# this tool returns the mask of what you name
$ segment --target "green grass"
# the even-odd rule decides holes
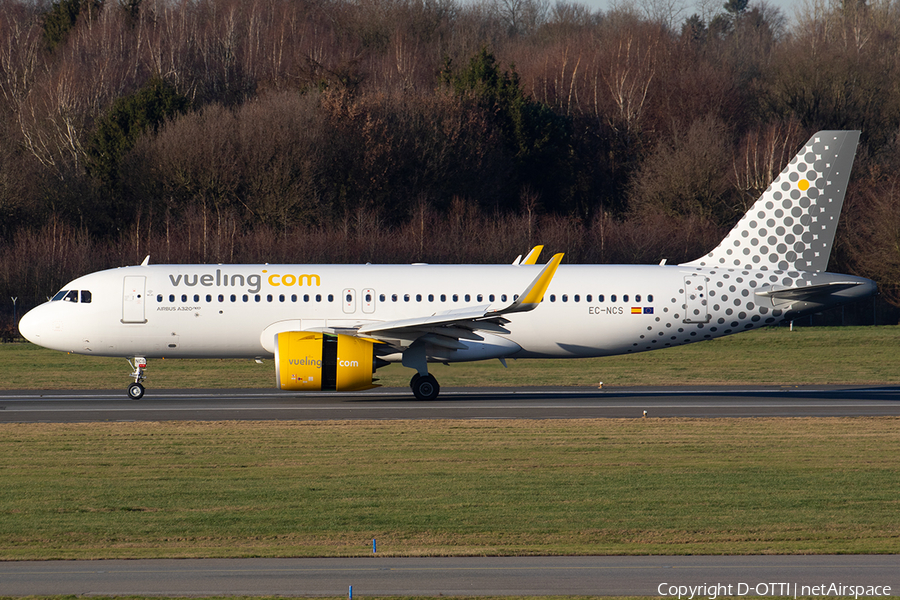
[[[369,554],[374,536],[383,555],[866,553],[900,552],[900,502],[895,493],[900,474],[900,420],[891,418],[837,419],[493,421],[221,423],[5,424],[0,430],[0,559],[255,556],[352,556]],[[664,351],[604,359],[512,361],[506,370],[496,361],[433,367],[442,385],[614,385],[900,383],[900,327],[768,329]],[[67,355],[24,344],[0,345],[0,386],[7,389],[76,388],[124,388],[129,368],[124,360]],[[274,378],[272,361],[158,360],[150,363],[149,387],[272,387]],[[378,372],[386,384],[406,387],[409,370],[394,365]]]
[[[560,385],[597,386],[601,380],[605,387],[623,385],[757,384],[900,384],[900,326],[865,327],[797,328],[792,332],[785,327],[769,328],[676,348],[638,354],[594,359],[508,361],[508,370],[497,361],[429,366],[443,387],[495,385],[504,386]],[[0,344],[0,389],[125,389],[130,368],[124,359],[69,355],[26,344]],[[274,365],[270,359],[261,365],[249,360],[180,360],[150,360],[146,385],[150,388],[274,387]],[[411,371],[399,365],[392,365],[377,372],[383,386],[407,387]]]
[[[900,438],[897,418],[842,418],[838,419],[651,419],[617,420],[192,423],[4,424],[0,435],[0,560],[148,557],[369,556],[373,537],[382,555],[743,554],[774,553],[900,553]]]

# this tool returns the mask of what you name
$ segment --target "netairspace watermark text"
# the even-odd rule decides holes
[[[802,596],[837,596],[858,598],[862,596],[868,597],[891,596],[891,586],[865,585],[848,585],[841,583],[823,583],[812,585],[807,585],[790,582],[747,583],[725,584],[720,583],[696,585],[677,585],[664,582],[658,585],[657,591],[660,596],[688,600],[696,598],[705,598],[713,600],[721,596],[791,596],[795,598]]]

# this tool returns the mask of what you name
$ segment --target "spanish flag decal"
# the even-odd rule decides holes
[[[631,310],[631,314],[642,314],[642,312],[643,312],[641,307],[632,307]]]

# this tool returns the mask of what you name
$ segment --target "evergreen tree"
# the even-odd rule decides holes
[[[103,0],[59,0],[53,2],[49,11],[42,16],[43,38],[48,49],[52,51],[65,40],[70,30],[74,28],[80,15],[85,12],[90,19],[101,10],[103,5]]]
[[[190,103],[186,97],[178,93],[174,87],[158,77],[154,77],[142,88],[132,95],[120,97],[103,117],[98,120],[96,128],[88,143],[86,171],[98,183],[97,192],[98,210],[94,211],[92,226],[99,230],[127,220],[131,217],[128,199],[123,197],[119,173],[121,161],[132,148],[141,135],[149,131],[154,132],[168,119],[187,111]]]
[[[88,174],[106,185],[115,185],[117,178],[117,167],[122,157],[133,147],[139,136],[148,130],[155,132],[166,119],[186,112],[189,106],[189,100],[177,92],[174,87],[158,77],[154,77],[144,87],[133,94],[119,98],[99,121],[88,145]]]
[[[735,18],[743,14],[747,9],[750,0],[729,0],[722,5],[726,11]]]
[[[558,210],[567,210],[571,199],[572,183],[572,163],[571,120],[554,112],[549,106],[527,96],[521,86],[519,76],[513,67],[510,71],[501,71],[494,56],[483,47],[469,62],[467,67],[454,74],[448,60],[442,72],[442,80],[451,86],[457,95],[473,94],[482,106],[495,115],[497,125],[517,167],[519,189],[528,188],[538,192]],[[516,197],[507,199],[508,202],[518,201]]]

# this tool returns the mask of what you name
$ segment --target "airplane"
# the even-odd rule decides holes
[[[601,357],[673,347],[773,325],[876,294],[873,280],[826,272],[860,131],[821,131],[814,134],[717,247],[700,259],[673,265],[563,265],[561,252],[542,265],[537,263],[541,245],[507,265],[294,265],[290,264],[202,265],[150,265],[148,256],[141,265],[104,270],[80,277],[22,317],[18,329],[27,340],[47,348],[79,354],[126,357],[132,369],[128,397],[140,400],[149,358],[274,358],[276,387],[297,391],[356,391],[376,387],[375,370],[395,361],[415,371],[409,384],[416,399],[434,400],[441,389],[428,364],[500,359]]]

